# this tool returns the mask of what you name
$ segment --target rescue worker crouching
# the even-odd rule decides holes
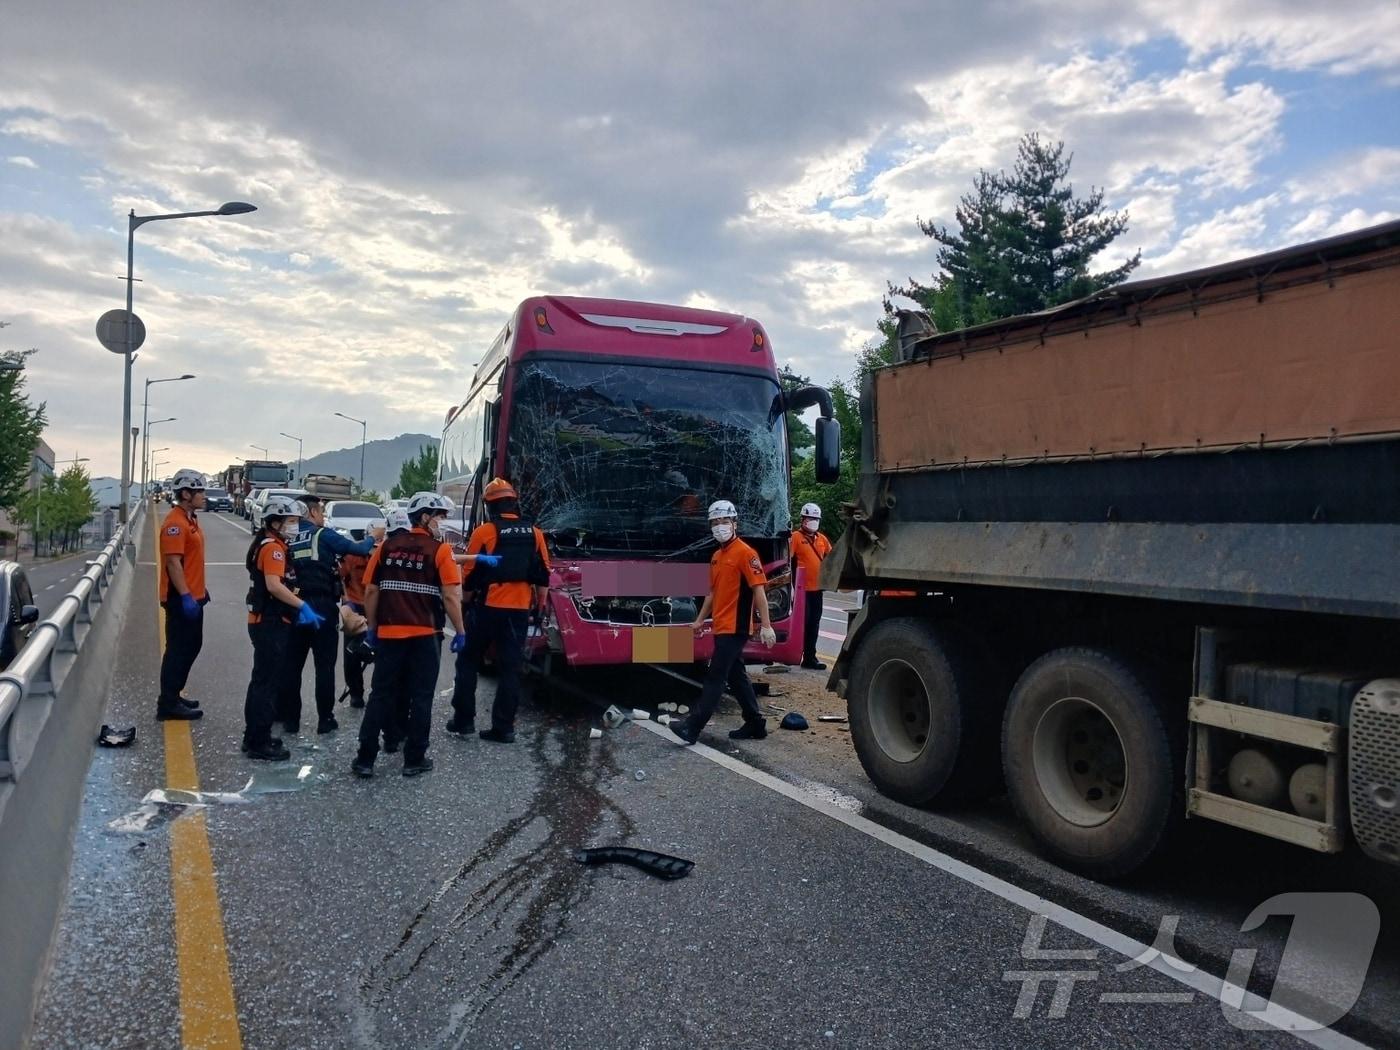
[[[401,698],[407,703],[403,776],[416,776],[434,768],[428,754],[431,708],[440,662],[437,634],[438,616],[445,615],[455,629],[450,651],[461,652],[466,640],[461,614],[461,577],[449,546],[439,538],[441,524],[451,509],[451,502],[435,492],[420,492],[411,497],[406,509],[412,529],[392,534],[372,553],[364,575],[368,640],[376,652],[371,690],[359,734],[359,749],[351,768],[356,776],[373,777],[381,730],[394,725]]]
[[[245,726],[242,749],[252,759],[280,761],[291,757],[280,738],[271,735],[285,657],[293,623],[317,629],[323,621],[311,605],[294,593],[295,574],[291,566],[288,543],[297,536],[300,518],[307,512],[303,503],[285,496],[271,496],[264,507],[261,527],[254,536],[245,560],[251,583],[248,598],[248,628],[253,647],[253,666],[245,700]]]
[[[801,527],[793,532],[790,540],[793,564],[804,569],[804,616],[803,655],[800,666],[807,669],[826,670],[826,665],[817,658],[816,648],[824,608],[824,595],[820,585],[820,571],[822,563],[832,550],[832,545],[828,538],[820,532],[821,509],[819,505],[808,502],[800,510]]]
[[[710,589],[692,627],[698,635],[713,611],[714,647],[701,695],[688,717],[670,722],[671,731],[686,745],[694,744],[716,709],[726,684],[735,694],[743,713],[744,725],[728,733],[732,739],[764,739],[767,727],[745,668],[743,649],[749,640],[753,616],[756,611],[761,622],[760,639],[764,647],[776,645],[776,635],[770,623],[765,574],[761,562],[753,548],[737,537],[737,510],[729,500],[719,500],[710,505],[708,515],[714,537],[719,546],[710,559]]]
[[[294,735],[299,731],[302,674],[308,653],[312,654],[314,666],[314,693],[318,717],[317,734],[334,731],[339,726],[334,716],[339,584],[337,558],[347,555],[368,556],[375,546],[372,538],[354,541],[325,526],[325,514],[321,499],[313,494],[300,499],[307,510],[289,552],[295,572],[298,595],[310,604],[323,621],[316,628],[296,627],[291,633],[284,662],[276,714],[288,733]]]
[[[470,534],[466,555],[496,555],[497,564],[491,565],[484,556],[473,566],[465,587],[471,594],[471,629],[466,648],[456,660],[453,699],[454,714],[446,730],[462,736],[475,731],[476,687],[480,666],[488,648],[494,643],[498,677],[490,727],[477,733],[481,739],[501,743],[514,743],[514,725],[519,703],[519,677],[531,614],[542,610],[548,592],[550,561],[543,531],[520,517],[518,493],[510,483],[498,477],[487,484],[481,494],[489,519]]]
[[[172,506],[162,523],[159,539],[159,599],[164,610],[165,651],[162,655],[157,720],[198,720],[203,714],[198,703],[184,698],[182,693],[203,642],[203,607],[210,601],[205,582],[204,536],[196,515],[205,505],[206,478],[196,470],[180,469],[172,478]]]
[[[339,567],[344,599],[342,605],[341,623],[344,636],[344,677],[351,708],[365,708],[364,670],[373,660],[372,652],[365,641],[366,628],[363,579],[370,555],[349,553],[341,556]],[[406,514],[401,510],[395,509],[388,512],[385,527],[371,532],[375,547],[382,543],[387,532],[406,531],[410,528]]]

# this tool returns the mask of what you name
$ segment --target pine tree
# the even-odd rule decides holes
[[[13,509],[30,484],[33,452],[46,425],[46,405],[31,406],[24,392],[25,379],[22,367],[30,352],[6,355],[3,364],[17,366],[0,368],[0,509]]]
[[[402,463],[399,482],[391,489],[390,499],[405,499],[417,492],[433,490],[436,484],[438,471],[438,450],[436,446],[420,446],[419,455]]]
[[[1091,188],[1087,197],[1076,198],[1068,177],[1073,157],[1066,155],[1063,141],[1048,145],[1034,132],[1022,137],[1012,173],[980,171],[971,192],[962,196],[956,215],[959,231],[920,220],[921,231],[941,244],[936,257],[940,271],[931,285],[910,278],[906,286],[889,285],[888,294],[911,297],[928,311],[941,332],[1045,309],[1123,282],[1140,263],[1140,252],[1111,269],[1091,274],[1090,263],[1128,228],[1127,212],[1105,212],[1102,189]],[[887,319],[894,310],[886,297]]]

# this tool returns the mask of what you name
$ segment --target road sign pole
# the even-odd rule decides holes
[[[121,500],[119,510],[119,522],[123,525],[128,523],[131,474],[129,459],[131,451],[131,392],[133,341],[133,277],[135,214],[132,208],[129,214],[127,271],[126,276],[126,350],[124,356]]]

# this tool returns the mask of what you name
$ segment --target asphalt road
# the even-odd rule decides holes
[[[338,733],[295,740],[293,764],[268,768],[239,755],[242,697],[251,661],[241,606],[247,533],[237,518],[209,515],[206,645],[190,684],[209,714],[191,728],[201,788],[227,792],[312,769],[299,790],[201,809],[134,835],[108,827],[168,780],[162,726],[153,720],[157,658],[154,570],[148,534],[106,720],[139,727],[134,749],[96,752],[88,780],[66,908],[33,1044],[40,1047],[166,1047],[199,1042],[194,1006],[221,981],[210,940],[186,936],[210,918],[172,903],[172,854],[181,866],[191,820],[206,826],[217,897],[213,928],[221,931],[243,1047],[903,1047],[1296,1046],[1297,1036],[1236,1028],[1219,1002],[1162,964],[1135,967],[1128,958],[1153,940],[1163,915],[1178,915],[1178,950],[1201,973],[1223,973],[1233,944],[1257,949],[1261,978],[1278,968],[1286,927],[1239,934],[1240,920],[1278,886],[1394,892],[1390,872],[1376,883],[1291,852],[1252,853],[1207,837],[1171,872],[1129,887],[1099,887],[1056,871],[1032,856],[998,805],[951,815],[908,810],[875,795],[834,727],[732,747],[723,734],[738,718],[725,709],[706,737],[715,749],[682,749],[648,726],[629,725],[590,741],[591,707],[525,707],[514,746],[446,738],[444,701],[434,715],[434,773],[405,780],[397,756],[381,756],[374,781],[349,776],[358,714],[342,706]],[[1367,1045],[1400,1045],[1394,939],[1389,939],[1348,1029]],[[623,866],[584,868],[571,859],[576,847],[629,843],[694,860],[690,876],[670,883]],[[689,698],[676,687],[644,678],[613,697],[626,705]],[[774,679],[784,707],[820,679],[810,674]],[[1058,1004],[1053,981],[1029,996],[1037,971],[1068,973]],[[1319,1045],[1358,1045],[1324,1031]],[[1039,935],[1034,913],[1053,919]]]
[[[95,551],[60,559],[56,561],[30,564],[25,564],[25,571],[34,594],[35,604],[39,607],[41,619],[51,615],[58,603],[77,583],[88,567],[87,561],[100,553]]]

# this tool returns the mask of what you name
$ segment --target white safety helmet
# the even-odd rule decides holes
[[[274,517],[304,517],[307,513],[307,506],[300,501],[285,495],[274,495],[268,498],[262,509],[262,517],[264,521]]]
[[[395,508],[388,511],[386,515],[386,532],[391,533],[411,530],[411,524],[407,513],[403,509]]]
[[[810,502],[803,505],[800,511],[800,518],[813,518],[819,520],[821,519],[821,509],[819,505]]]
[[[724,518],[732,518],[737,519],[738,515],[734,504],[728,500],[721,499],[714,502],[708,507],[708,520],[712,521]]]
[[[181,468],[174,475],[170,484],[171,491],[177,491],[184,488],[195,491],[203,491],[208,487],[205,475],[190,468]]]
[[[420,491],[411,496],[405,509],[410,521],[424,511],[440,512],[450,514],[453,509],[452,501],[444,495],[430,491]]]

